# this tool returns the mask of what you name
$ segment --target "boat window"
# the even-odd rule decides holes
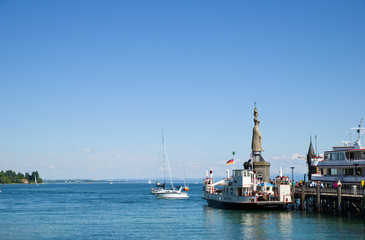
[[[230,191],[231,194],[233,194],[233,188],[231,188]]]
[[[244,177],[247,177],[247,173],[248,172],[244,171]]]
[[[330,167],[329,171],[329,175],[337,175],[337,169],[332,168],[332,170]]]
[[[346,168],[345,171],[345,175],[353,175],[354,173],[354,169]]]
[[[345,159],[344,155],[345,154],[341,152],[339,153],[331,153],[330,156],[330,160],[343,160]]]
[[[362,169],[361,168],[357,168],[356,171],[356,175],[361,176],[362,174]]]

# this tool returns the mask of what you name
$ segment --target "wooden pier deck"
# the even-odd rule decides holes
[[[325,213],[334,214],[338,216],[342,216],[360,218],[365,218],[364,188],[358,189],[344,189],[340,186],[337,188],[331,188],[309,187],[304,185],[297,187],[292,187],[292,199],[293,199],[291,207],[294,209],[305,211],[315,211],[319,213]]]

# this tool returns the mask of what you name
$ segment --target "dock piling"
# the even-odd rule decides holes
[[[316,204],[316,208],[318,213],[322,212],[321,211],[321,207],[320,192],[320,186],[318,183],[316,191],[316,201],[317,199]]]
[[[292,190],[292,208],[294,211],[295,199],[295,186],[293,183],[291,188]]]
[[[304,184],[300,187],[302,188],[301,193],[301,210],[304,211],[305,209],[305,186]]]
[[[341,216],[342,214],[342,210],[341,195],[341,186],[340,184],[337,188],[337,212],[338,216]]]

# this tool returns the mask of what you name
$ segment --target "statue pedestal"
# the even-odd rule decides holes
[[[269,182],[270,180],[270,168],[271,164],[268,162],[264,161],[260,161],[258,162],[253,162],[253,168],[256,173],[257,178],[259,178],[266,182]]]

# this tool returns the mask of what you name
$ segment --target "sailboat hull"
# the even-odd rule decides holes
[[[188,194],[183,192],[164,192],[166,193],[162,193],[156,194],[157,198],[164,199],[186,199],[188,198]]]

